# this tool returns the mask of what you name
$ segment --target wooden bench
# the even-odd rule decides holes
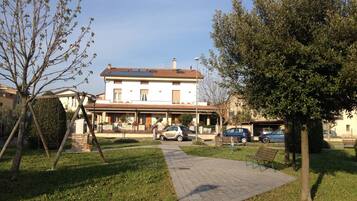
[[[220,136],[215,136],[215,144],[216,146],[220,146],[224,144],[231,144],[233,142],[236,144],[238,144],[240,139],[237,137],[225,137],[225,135],[222,139]]]
[[[255,155],[247,155],[246,158],[246,164],[248,167],[248,162],[251,161],[252,161],[252,165],[254,169],[254,162],[256,162],[260,168],[262,165],[271,164],[271,168],[275,169],[274,168],[274,160],[278,152],[278,150],[276,149],[268,148],[264,146],[260,146]]]
[[[346,138],[342,140],[344,148],[353,148],[356,142],[356,139],[350,138]]]

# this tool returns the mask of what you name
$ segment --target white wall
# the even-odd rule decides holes
[[[63,106],[66,111],[75,111],[77,108],[79,103],[78,102],[75,96],[75,94],[71,91],[67,91],[63,92],[56,95],[72,95],[74,96],[66,97],[61,97],[59,98]],[[88,102],[88,98],[86,97],[83,103],[83,105],[86,105]]]
[[[346,113],[343,113],[342,118],[343,119],[337,120],[335,121],[336,125],[332,128],[330,129],[335,131],[337,135],[342,137],[345,136],[357,136],[357,114],[353,113],[354,114],[352,118],[349,118]],[[346,125],[350,125],[350,131],[346,131]]]
[[[143,84],[139,81],[124,81],[124,80],[120,83],[114,84],[114,80],[107,80],[106,83],[105,99],[113,103],[113,92],[115,88],[122,89],[122,102],[125,103],[155,104],[172,104],[172,90],[180,90],[180,103],[189,104],[195,104],[196,96],[196,83],[192,82],[180,82],[180,85],[173,85],[172,82],[164,81],[149,81],[148,84]],[[140,101],[140,89],[148,89],[148,101]]]

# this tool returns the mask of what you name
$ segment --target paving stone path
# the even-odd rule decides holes
[[[244,161],[238,161],[222,159],[191,156],[186,154],[181,150],[177,144],[167,144],[165,143],[160,146],[163,151],[169,170],[175,190],[179,200],[185,201],[198,200],[228,201],[235,200],[244,200],[251,197],[271,190],[275,188],[295,180],[295,178],[271,169],[259,170],[259,168],[254,169],[250,166],[247,168]]]

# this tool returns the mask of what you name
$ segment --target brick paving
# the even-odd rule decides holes
[[[160,146],[163,151],[170,174],[178,199],[183,201],[200,200],[224,201],[239,200],[244,200],[251,197],[271,190],[275,188],[295,180],[295,178],[271,169],[261,170],[258,168],[253,169],[250,165],[247,167],[244,161],[240,161],[203,157],[189,156],[182,151],[176,143],[164,143]]]

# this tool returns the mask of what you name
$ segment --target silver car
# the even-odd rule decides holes
[[[159,136],[160,140],[176,140],[180,142],[184,140],[187,140],[188,138],[189,129],[185,126],[181,125],[172,125],[174,126],[170,126],[163,130],[164,131],[159,132]]]

